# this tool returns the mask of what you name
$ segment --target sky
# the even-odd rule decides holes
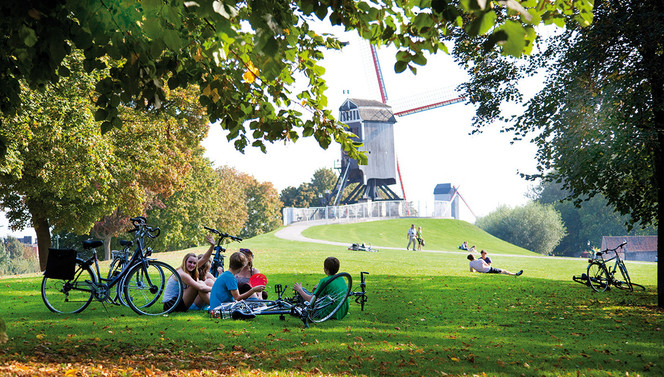
[[[396,151],[406,199],[412,202],[421,214],[429,214],[433,206],[433,190],[438,183],[450,183],[458,188],[470,209],[461,204],[461,218],[470,222],[489,213],[501,205],[516,206],[525,204],[527,200],[525,195],[532,184],[519,177],[517,172],[533,173],[535,169],[535,148],[531,143],[521,142],[511,145],[511,136],[500,132],[500,124],[486,128],[482,134],[470,135],[474,107],[458,103],[440,108],[398,118],[394,128]],[[333,143],[327,150],[323,150],[313,138],[301,138],[295,143],[282,143],[268,144],[266,154],[255,148],[248,147],[243,154],[235,150],[231,142],[226,141],[226,132],[214,123],[203,143],[207,156],[218,166],[227,165],[254,176],[260,182],[272,182],[278,190],[310,181],[315,171],[321,168],[334,168],[339,165],[341,154],[339,145]],[[327,52],[322,65],[326,68],[328,105],[336,117],[340,105],[348,98],[381,100],[368,45],[353,33],[345,33],[335,28],[327,28],[321,32],[331,32],[350,44],[341,51]],[[399,75],[394,72],[395,48],[380,48],[378,52],[388,97],[388,105],[394,105],[428,95],[440,99],[440,89],[451,89],[464,81],[466,75],[449,56],[442,53],[430,57],[427,65],[419,68],[416,76],[407,70]],[[0,213],[0,237],[35,235],[32,229],[15,232],[9,231],[6,219]],[[402,196],[399,183],[391,188]]]
[[[482,134],[470,135],[474,107],[458,103],[440,108],[398,118],[394,128],[396,153],[401,172],[406,199],[413,202],[419,213],[429,214],[432,210],[434,187],[440,183],[450,183],[457,187],[470,208],[461,207],[461,218],[471,222],[477,217],[486,215],[501,205],[517,206],[527,203],[525,195],[532,184],[519,177],[517,172],[533,173],[535,169],[535,147],[525,141],[510,146],[511,136],[500,132],[500,124],[489,127]],[[215,162],[216,166],[228,165],[253,176],[260,181],[270,181],[280,191],[289,186],[297,187],[304,182],[309,182],[317,169],[338,167],[341,154],[339,145],[333,144],[325,151],[311,138],[302,138],[295,143],[268,145],[267,155],[256,149],[247,149],[244,155],[234,150],[225,138],[226,133],[213,125],[204,145],[207,150],[206,156]],[[381,100],[368,45],[353,34],[342,33],[340,39],[351,42],[340,52],[327,53],[323,64],[326,70],[328,105],[335,115],[346,98],[356,98]],[[435,97],[441,88],[454,88],[466,78],[465,72],[456,65],[451,57],[443,54],[429,57],[429,62],[414,75],[408,71],[398,74],[394,73],[395,49],[381,48],[378,52],[388,96],[388,105],[428,94]],[[402,196],[398,182],[392,189]]]

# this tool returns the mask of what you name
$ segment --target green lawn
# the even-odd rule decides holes
[[[407,232],[412,223],[417,227],[422,227],[423,237],[426,242],[424,250],[436,250],[459,251],[458,247],[463,241],[467,241],[469,246],[477,245],[478,250],[485,249],[491,254],[518,254],[529,255],[530,251],[503,241],[464,221],[448,219],[406,219],[344,224],[338,224],[334,226],[317,226],[306,229],[302,234],[310,238],[349,243],[366,243],[378,246],[405,248],[408,242]]]
[[[524,275],[518,278],[469,272],[465,254],[384,249],[376,253],[348,251],[345,247],[280,240],[271,233],[229,246],[229,252],[247,246],[256,253],[255,265],[268,276],[268,287],[278,283],[289,286],[298,281],[310,286],[322,276],[322,259],[333,254],[341,260],[342,269],[357,279],[360,271],[369,271],[369,301],[364,313],[353,302],[349,315],[341,321],[330,321],[305,329],[297,318],[258,317],[248,322],[212,319],[201,311],[155,318],[138,317],[128,308],[109,307],[95,301],[80,315],[60,316],[50,313],[43,304],[39,293],[40,277],[0,278],[0,316],[7,324],[8,343],[0,345],[0,375],[142,375],[151,374],[192,375],[258,375],[483,376],[664,376],[664,312],[656,308],[656,265],[651,263],[626,263],[634,281],[647,285],[647,292],[626,292],[615,289],[601,294],[571,280],[572,275],[583,273],[587,261],[567,258],[530,258],[532,254],[493,238],[464,222],[419,219],[429,246],[455,252],[461,238],[490,250],[496,266],[512,270],[524,269]],[[305,235],[349,242],[370,242],[376,245],[400,247],[405,239],[404,220],[346,225],[331,225],[309,229]],[[178,266],[185,251],[158,254],[158,258]]]

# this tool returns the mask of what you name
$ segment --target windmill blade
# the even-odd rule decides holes
[[[477,218],[477,217],[468,204],[460,193],[458,187],[454,187],[455,192],[454,193],[450,201],[451,203],[454,199],[454,197],[458,195],[459,197],[460,198],[471,213],[476,220]]]
[[[377,52],[376,46],[370,43],[372,61],[376,75],[381,97],[382,102],[386,105],[388,98],[386,88]]]
[[[465,99],[465,97],[456,93],[453,87],[446,87],[434,89],[422,94],[399,100],[393,101],[394,116],[405,116],[461,102]]]

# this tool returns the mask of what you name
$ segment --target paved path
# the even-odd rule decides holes
[[[304,222],[300,222],[294,223],[281,229],[275,233],[275,236],[279,238],[294,241],[307,242],[325,244],[338,246],[349,247],[352,243],[346,242],[347,243],[308,238],[302,235],[302,231],[312,226],[330,224],[324,220],[316,220],[318,221]],[[556,257],[540,255],[501,254],[495,254],[504,257],[533,258],[554,258],[558,260],[563,259],[576,260],[580,260],[583,258],[561,257]],[[468,255],[467,251],[432,250],[423,250],[420,252],[439,253],[447,253],[451,254]],[[374,248],[379,250],[383,249],[400,250],[406,250],[404,248],[370,245]]]

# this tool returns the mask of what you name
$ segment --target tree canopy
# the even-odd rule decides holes
[[[96,118],[105,132],[122,124],[117,107],[122,103],[149,109],[160,108],[167,97],[166,90],[196,84],[199,89],[196,97],[206,109],[209,119],[229,131],[228,137],[240,151],[250,144],[264,149],[264,143],[278,140],[295,141],[301,136],[314,136],[323,149],[336,141],[355,158],[363,160],[345,127],[333,118],[324,93],[323,69],[319,64],[325,49],[337,49],[341,46],[333,37],[317,34],[313,27],[317,19],[357,31],[360,36],[377,44],[394,44],[398,49],[395,70],[404,71],[426,63],[425,52],[446,51],[444,36],[459,32],[482,37],[484,49],[489,50],[496,46],[502,53],[517,56],[530,51],[535,35],[534,25],[541,23],[563,24],[567,18],[587,25],[592,18],[592,0],[526,1],[459,0],[357,1],[344,2],[311,0],[277,1],[258,0],[192,1],[178,0],[167,2],[156,0],[130,1],[104,0],[92,3],[66,0],[44,0],[0,4],[0,29],[5,37],[0,40],[0,111],[12,115],[21,105],[21,79],[35,89],[69,75],[64,59],[76,49],[85,51],[84,66],[88,72],[110,69],[110,74],[96,82]],[[295,101],[310,111],[306,117],[291,106]],[[294,85],[296,75],[307,80],[308,86],[298,88]],[[0,139],[0,155],[3,149],[4,142]]]
[[[660,1],[622,0],[596,0],[592,25],[582,28],[571,23],[538,45],[529,59],[516,61],[493,54],[485,55],[477,52],[463,35],[458,36],[455,55],[472,74],[472,79],[464,87],[470,101],[480,108],[474,123],[479,127],[500,119],[507,121],[506,131],[514,132],[516,139],[531,138],[538,147],[538,172],[522,172],[528,178],[560,183],[577,205],[599,194],[621,214],[629,216],[630,224],[657,225],[659,256],[664,253],[664,205],[664,115],[664,33],[664,3]],[[500,108],[507,101],[521,102],[523,98],[516,81],[540,71],[547,75],[542,89],[526,102],[524,111],[511,118],[504,118]],[[664,264],[658,266],[659,305],[664,307]]]
[[[119,115],[124,121],[124,125],[102,135],[94,118],[95,107],[90,95],[97,80],[104,72],[85,73],[78,55],[67,57],[69,76],[40,90],[25,89],[22,93],[22,109],[13,116],[1,117],[0,137],[6,140],[6,158],[0,161],[0,206],[6,208],[11,227],[17,229],[33,226],[37,234],[41,268],[45,267],[50,241],[51,226],[56,233],[64,230],[79,234],[88,233],[93,224],[112,213],[139,214],[143,212],[146,204],[157,194],[168,196],[183,183],[183,177],[190,168],[188,161],[191,149],[199,144],[208,129],[200,107],[192,104],[186,91],[170,93],[168,106],[157,112],[138,111],[119,105]],[[121,229],[104,228],[104,235],[115,235]]]

